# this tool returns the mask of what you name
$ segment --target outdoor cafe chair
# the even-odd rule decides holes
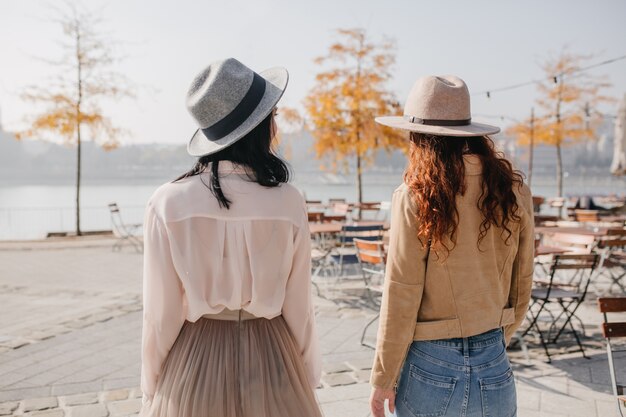
[[[586,254],[591,253],[597,243],[595,236],[591,235],[567,233],[559,233],[557,232],[548,236],[551,245],[561,248],[568,249],[568,253],[579,253]]]
[[[539,196],[532,196],[533,208],[534,213],[540,213],[541,209],[541,205],[545,202],[545,197]]]
[[[374,305],[376,303],[371,293],[373,291],[380,294],[381,292],[382,279],[385,273],[386,255],[385,245],[383,240],[376,240],[374,241],[355,238],[354,243],[359,264],[365,287],[368,292],[368,296]],[[373,278],[380,278],[377,283]]]
[[[574,217],[576,221],[581,222],[597,222],[600,220],[599,217],[599,212],[600,211],[596,210],[575,209],[574,212]]]
[[[573,253],[588,254],[592,252],[597,243],[596,238],[592,235],[565,233],[559,233],[557,232],[544,237],[549,241],[549,245],[561,250],[564,253]],[[537,257],[535,263],[535,264],[544,275],[549,275],[549,264],[545,264],[545,257]],[[553,258],[549,258],[551,263]],[[575,279],[574,275],[571,279]]]
[[[359,238],[372,241],[378,240],[382,240],[383,230],[383,225],[364,225],[358,226],[346,225],[342,225],[340,230],[336,237],[332,241],[328,240],[314,252],[318,255],[313,258],[313,271],[312,276],[313,284],[316,288],[318,295],[320,295],[320,289],[319,284],[320,280],[333,281],[334,285],[344,278],[348,278],[343,274],[347,266],[353,266],[355,269],[359,267],[359,263],[354,245],[354,239]],[[360,272],[357,278],[362,279]]]
[[[556,344],[562,333],[569,327],[583,356],[587,358],[578,333],[572,322],[574,318],[580,325],[584,335],[584,325],[575,312],[585,300],[594,272],[599,260],[599,254],[562,254],[554,256],[550,268],[548,280],[535,280],[535,286],[531,292],[531,303],[527,313],[528,325],[521,333],[522,338],[533,330],[538,334],[542,346],[550,364],[551,356],[548,348],[548,344]],[[556,276],[560,273],[573,273],[575,278],[571,278],[566,282],[559,282]],[[549,323],[549,329],[541,330],[540,319],[547,318]]]
[[[374,293],[382,295],[383,281],[385,272],[386,256],[385,243],[381,240],[372,241],[355,238],[354,242],[364,282],[368,297],[375,308],[380,306],[374,299]],[[364,341],[367,331],[371,325],[379,319],[379,313],[364,326],[360,340],[360,345],[371,348],[375,348]],[[373,278],[380,278],[378,282],[374,282]]]
[[[109,207],[112,229],[113,233],[117,238],[112,248],[113,251],[121,251],[122,247],[125,243],[129,243],[138,253],[143,253],[143,242],[139,237],[137,231],[142,227],[142,223],[136,224],[128,224],[123,221],[119,207],[116,203],[111,203],[107,206]]]
[[[607,344],[607,355],[612,388],[613,393],[616,399],[619,415],[624,416],[623,406],[626,406],[626,380],[622,379],[621,382],[618,382],[617,370],[622,370],[622,374],[626,367],[622,366],[620,367],[615,365],[614,352],[626,352],[623,344],[619,347],[613,344],[619,339],[623,342],[626,342],[626,322],[609,322],[607,313],[622,313],[626,312],[626,297],[612,297],[610,298],[599,298],[598,303],[599,309],[603,316],[602,332]]]
[[[324,221],[324,213],[322,212],[310,212],[310,211],[306,214],[308,214],[308,221],[311,222],[320,223]]]
[[[325,214],[324,221],[327,222],[347,222],[348,214],[350,210],[350,205],[343,203],[336,203],[332,205],[330,210]]]
[[[622,293],[626,293],[626,288],[621,280],[626,276],[626,229],[609,229],[605,238],[599,240],[597,250],[602,256],[600,263],[600,274],[609,278],[611,282],[607,293],[611,293],[612,290],[616,285]]]
[[[335,253],[331,253],[331,259],[335,265],[339,267],[339,276],[343,275],[345,265],[358,265],[359,262],[355,248],[354,239],[359,239],[371,241],[375,241],[382,240],[383,234],[383,225],[360,225],[362,226],[343,225],[337,239],[338,248],[337,246]]]
[[[377,220],[379,216],[381,209],[381,202],[363,202],[358,205],[357,210],[358,208],[360,218],[367,218],[371,220]]]
[[[347,200],[344,198],[329,198],[328,202],[329,206],[332,206],[336,204],[346,204]]]

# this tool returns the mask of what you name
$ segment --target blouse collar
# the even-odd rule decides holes
[[[231,161],[227,160],[220,160],[218,167],[218,172],[223,175],[234,174],[247,174],[253,171],[248,168],[247,170],[245,165],[237,164]],[[202,172],[211,172],[211,166],[210,163]]]

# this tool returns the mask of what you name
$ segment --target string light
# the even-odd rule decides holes
[[[570,75],[583,72],[602,66],[626,59],[626,55],[617,57],[571,71],[565,72],[545,78],[532,80],[503,87],[481,91],[482,92],[473,93],[472,96],[482,95],[486,95],[487,98],[491,98],[491,94],[494,92],[500,92],[507,91],[543,82],[546,80],[552,80],[556,85],[558,82],[558,78],[564,75]]]

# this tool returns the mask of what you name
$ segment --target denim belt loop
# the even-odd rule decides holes
[[[462,337],[462,348],[464,357],[469,357],[470,348],[469,343],[469,339],[468,337],[464,337],[463,339]]]

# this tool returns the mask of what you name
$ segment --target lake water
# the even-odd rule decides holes
[[[47,186],[29,185],[0,187],[0,240],[38,239],[45,237],[48,232],[73,231],[75,222],[74,211],[75,189],[70,185]],[[127,223],[141,223],[146,202],[159,184],[146,185],[86,185],[81,188],[81,227],[82,231],[93,230],[110,230],[111,224],[108,203],[117,202],[121,210],[123,220]],[[293,183],[305,194],[307,199],[325,201],[329,198],[345,198],[349,201],[356,200],[356,186],[343,176],[323,175],[309,176]],[[626,180],[608,177],[603,179],[589,178],[565,179],[565,194],[576,195],[584,194],[601,195],[613,193],[620,195],[626,194]],[[393,190],[401,181],[401,175],[385,174],[366,177],[364,181],[364,201],[389,201]],[[551,180],[538,180],[532,190],[535,195],[551,196],[555,194],[555,188]]]

